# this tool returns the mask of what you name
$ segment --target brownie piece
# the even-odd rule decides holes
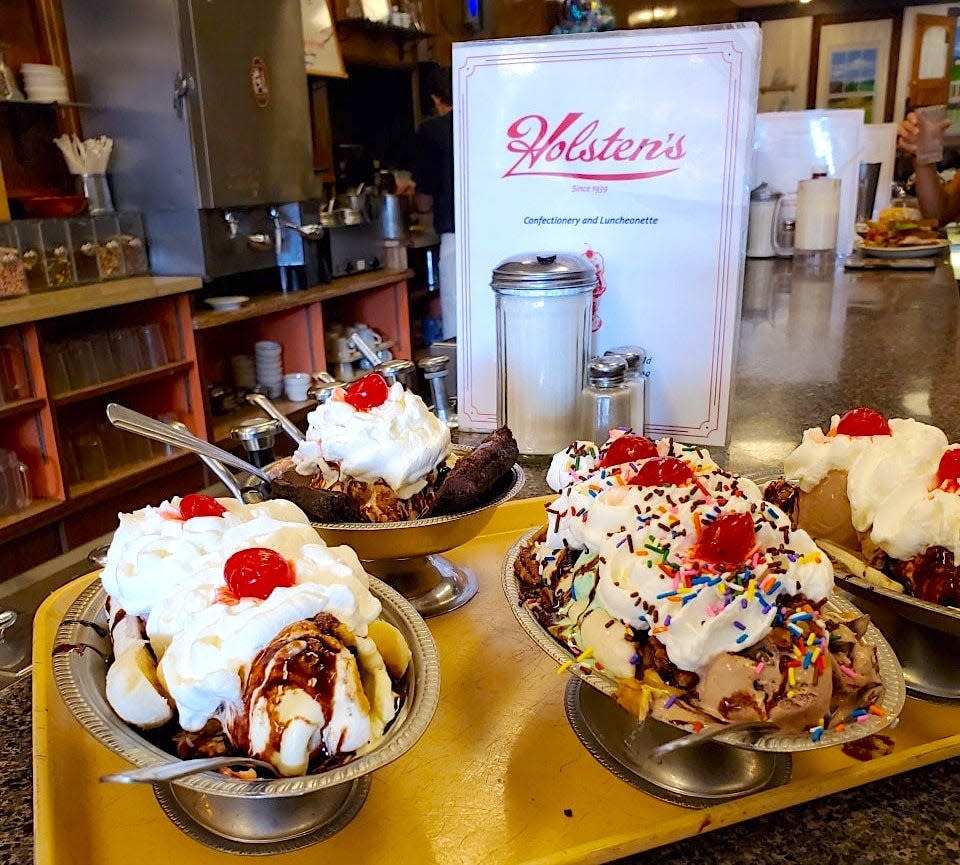
[[[485,498],[515,463],[519,454],[518,445],[510,429],[504,426],[491,433],[475,448],[467,454],[459,458],[443,479],[437,491],[436,499],[425,516],[438,516],[466,511],[483,504]]]
[[[263,490],[265,497],[287,499],[300,507],[312,521],[324,523],[359,522],[367,522],[355,500],[343,492],[315,487],[311,484],[312,476],[302,476],[294,470],[289,470],[269,484],[269,488]]]

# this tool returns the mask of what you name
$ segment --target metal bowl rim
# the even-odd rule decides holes
[[[252,798],[273,798],[308,794],[349,782],[388,764],[409,750],[425,732],[437,708],[440,688],[439,657],[435,642],[423,619],[402,595],[378,579],[370,576],[370,590],[381,602],[388,621],[392,620],[404,634],[412,653],[412,691],[382,740],[368,753],[356,757],[343,765],[318,773],[295,777],[249,781],[225,778],[213,772],[206,772],[173,782],[193,790],[217,796]],[[104,696],[103,702],[111,714],[105,716],[86,694],[75,669],[81,658],[80,652],[71,651],[55,654],[52,662],[54,679],[58,690],[71,712],[90,734],[106,747],[138,766],[146,766],[177,761],[170,753],[152,744],[112,712]],[[69,608],[57,630],[55,646],[88,642],[88,632],[83,622],[94,621],[90,613],[101,618],[107,596],[99,578],[85,588]],[[98,678],[105,676],[105,671],[93,674]]]
[[[868,642],[876,647],[881,679],[884,689],[880,705],[884,712],[883,716],[870,715],[869,720],[847,725],[842,734],[826,729],[818,741],[814,742],[809,734],[768,733],[748,742],[735,733],[718,735],[715,741],[761,751],[788,753],[815,750],[857,740],[886,728],[898,717],[904,706],[906,695],[903,673],[893,649],[872,621],[867,630]],[[514,563],[521,550],[543,527],[539,527],[523,533],[508,551],[501,569],[502,587],[515,616],[523,629],[543,651],[559,664],[571,663],[569,672],[614,700],[618,685],[611,679],[590,670],[582,670],[575,657],[548,633],[520,598],[519,584],[514,571]],[[860,609],[835,592],[826,602],[833,611],[860,614]]]

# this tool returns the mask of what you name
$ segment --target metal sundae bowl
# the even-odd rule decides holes
[[[483,500],[470,509],[455,514],[402,521],[377,523],[353,522],[312,524],[328,545],[348,545],[356,551],[366,570],[388,583],[401,593],[423,617],[430,617],[457,609],[471,599],[479,588],[475,573],[440,555],[471,540],[479,534],[491,519],[496,508],[515,497],[524,484],[525,477],[520,465],[514,464]],[[290,460],[281,460],[267,467],[267,473],[276,477],[290,466]],[[454,445],[453,452],[461,455],[469,452],[469,448]]]
[[[869,714],[861,722],[846,724],[842,730],[826,730],[818,737],[747,723],[727,725],[701,745],[701,737],[650,716],[640,722],[617,703],[618,682],[590,665],[580,663],[567,647],[556,640],[524,602],[514,566],[519,554],[541,530],[535,529],[523,534],[509,549],[502,566],[501,576],[504,593],[522,629],[547,655],[571,673],[565,696],[565,706],[571,727],[595,758],[621,779],[658,798],[687,807],[704,807],[727,798],[735,798],[788,782],[791,770],[790,755],[850,743],[878,733],[898,719],[906,698],[903,672],[892,648],[874,624],[869,625],[864,639],[876,649],[883,692],[878,704],[883,714]],[[838,591],[825,602],[828,609],[851,619],[861,612]],[[674,740],[690,736],[689,748]],[[666,753],[668,758],[658,759],[658,753]]]
[[[208,771],[171,782],[153,784],[154,792],[166,815],[187,834],[206,845],[229,852],[262,854],[286,852],[313,844],[340,831],[360,810],[370,786],[370,774],[406,753],[421,738],[434,714],[439,700],[439,666],[436,645],[421,617],[400,594],[373,578],[369,589],[382,603],[382,618],[397,627],[413,652],[405,677],[402,707],[375,748],[338,766],[305,776],[244,781]],[[112,647],[107,632],[106,593],[97,579],[73,603],[58,627],[52,664],[56,688],[75,717],[98,742],[139,767],[179,762],[176,757],[118,717],[105,697],[106,659],[112,656]]]

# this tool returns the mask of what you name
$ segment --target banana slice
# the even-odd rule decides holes
[[[872,585],[895,593],[904,594],[905,589],[902,584],[888,577],[878,570],[868,565],[852,552],[830,541],[817,538],[816,543],[835,563],[843,567],[852,575],[859,578]]]
[[[159,727],[173,718],[173,709],[158,679],[155,661],[141,635],[139,621],[135,616],[126,615],[114,620],[112,631],[114,646],[114,660],[106,674],[106,697],[113,709],[126,722],[145,729]]]

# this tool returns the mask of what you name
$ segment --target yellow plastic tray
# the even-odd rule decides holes
[[[270,862],[431,863],[598,863],[648,849],[935,762],[960,754],[960,707],[908,700],[898,728],[888,732],[897,742],[892,754],[863,764],[834,748],[795,755],[791,782],[778,788],[700,810],[684,809],[650,797],[612,775],[589,754],[570,727],[563,710],[564,677],[557,675],[556,666],[520,629],[500,585],[500,565],[508,548],[524,529],[541,523],[545,498],[514,502],[500,508],[482,536],[449,554],[453,560],[473,568],[480,579],[480,593],[460,610],[427,621],[440,649],[441,703],[428,731],[410,752],[374,774],[370,793],[358,816],[341,832],[317,846],[271,858]],[[124,769],[127,764],[88,735],[63,703],[52,680],[50,660],[57,624],[92,574],[64,587],[46,601],[36,616],[34,655],[34,736],[35,848],[37,865],[114,865],[235,861],[235,856],[210,849],[182,833],[164,815],[149,788],[99,784],[99,775]]]

